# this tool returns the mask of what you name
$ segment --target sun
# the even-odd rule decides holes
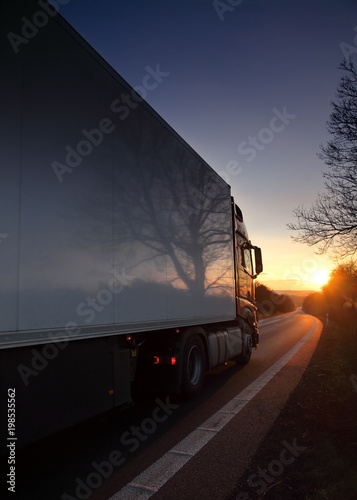
[[[321,287],[327,283],[329,279],[329,277],[330,271],[329,271],[325,269],[319,269],[314,272],[311,277],[311,282],[313,282],[316,286],[320,286]]]

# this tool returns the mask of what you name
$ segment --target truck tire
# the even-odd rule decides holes
[[[206,362],[206,355],[202,339],[197,335],[188,338],[183,351],[182,368],[182,395],[187,398],[190,398],[197,394],[202,388],[205,380]]]
[[[251,356],[253,347],[253,340],[252,333],[253,333],[249,327],[245,327],[243,333],[243,346],[242,353],[237,356],[236,356],[235,360],[237,364],[245,365],[246,364],[250,361]]]

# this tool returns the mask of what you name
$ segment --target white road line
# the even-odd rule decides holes
[[[289,321],[294,313],[288,313],[267,318],[266,318],[259,320],[259,325],[262,327],[268,327],[276,323],[280,322]]]
[[[316,320],[314,320],[314,324],[307,334],[291,349],[281,358],[269,368],[265,372],[195,430],[143,472],[137,476],[134,480],[112,496],[109,500],[145,500],[149,498],[153,495],[170,479],[202,448],[236,415],[251,401],[254,397],[279,371],[283,367],[293,358],[314,333],[316,326]]]

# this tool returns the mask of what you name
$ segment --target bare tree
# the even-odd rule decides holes
[[[332,137],[326,146],[321,146],[321,151],[318,155],[328,167],[328,171],[323,174],[326,191],[318,196],[311,208],[307,209],[301,206],[294,210],[294,214],[297,219],[297,224],[288,224],[289,228],[299,232],[298,236],[293,237],[294,241],[304,243],[310,246],[317,245],[320,253],[324,253],[330,248],[334,248],[339,258],[354,255],[357,250],[357,71],[351,60],[344,60],[339,67],[348,73],[341,78],[336,94],[337,100],[332,102],[333,110],[327,123],[327,128]]]
[[[135,270],[143,283],[154,279],[169,284],[178,290],[187,290],[195,297],[203,298],[211,294],[225,295],[232,287],[232,260],[231,205],[229,187],[222,181],[178,140],[148,114],[139,108],[135,112],[135,119],[130,117],[118,126],[112,136],[115,146],[112,161],[103,161],[97,169],[92,171],[85,194],[79,199],[72,200],[77,212],[81,213],[80,224],[76,235],[79,245],[95,250],[100,241],[98,252],[108,260],[115,259],[125,262],[125,268],[130,273]]]

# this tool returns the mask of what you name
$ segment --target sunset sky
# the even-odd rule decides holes
[[[124,2],[113,0],[71,0],[59,8],[61,14],[128,83],[146,93],[146,100],[231,186],[236,202],[242,209],[252,242],[263,249],[264,271],[258,280],[276,290],[317,290],[334,264],[328,257],[315,255],[315,249],[291,242],[292,233],[286,223],[294,222],[293,209],[300,205],[310,206],[323,187],[322,170],[327,168],[317,157],[319,146],[330,139],[326,127],[338,83],[342,73],[338,68],[347,50],[357,59],[357,5],[355,0],[231,0],[217,1],[195,0],[133,0]],[[154,88],[145,88],[148,67],[161,73],[159,84]]]

